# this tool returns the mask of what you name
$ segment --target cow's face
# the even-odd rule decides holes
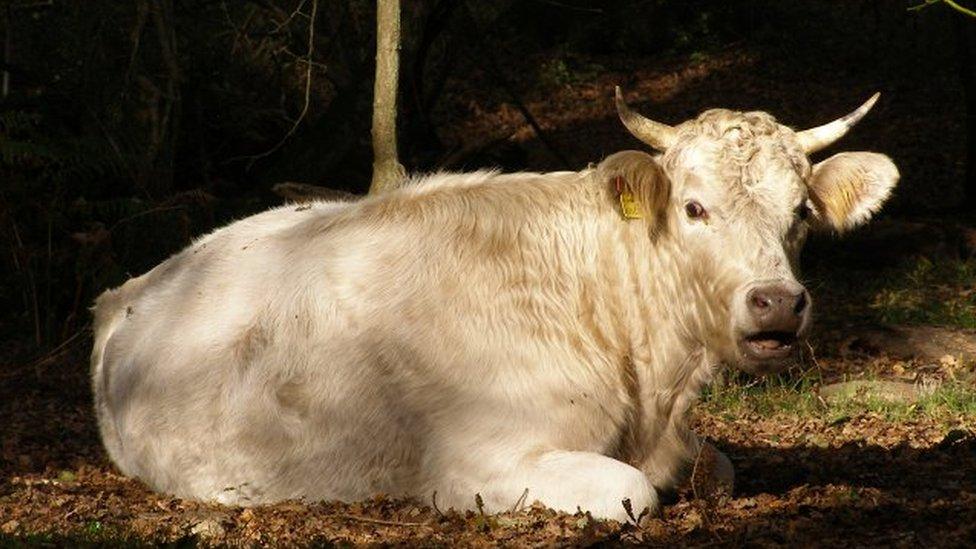
[[[867,112],[876,97],[855,112],[831,124],[803,132],[794,132],[764,113],[743,113],[717,109],[705,112],[696,119],[672,128],[661,125],[649,128],[656,136],[647,140],[640,132],[654,123],[628,110],[620,98],[621,117],[633,133],[663,152],[656,160],[668,182],[668,198],[659,205],[675,247],[694,270],[699,302],[697,323],[709,346],[725,360],[753,372],[768,372],[786,363],[810,324],[812,298],[796,277],[799,254],[809,230],[844,231],[866,221],[880,207],[899,178],[896,167],[887,157],[874,153],[842,153],[812,166],[806,155],[834,141]]]

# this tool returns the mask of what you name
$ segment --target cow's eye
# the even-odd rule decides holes
[[[796,208],[795,213],[798,219],[804,222],[808,217],[810,215],[811,211],[808,205],[804,202]]]
[[[694,219],[699,219],[705,217],[707,213],[705,209],[701,204],[693,200],[686,203],[685,207],[685,211],[688,217]]]

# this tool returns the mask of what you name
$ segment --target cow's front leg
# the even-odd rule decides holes
[[[730,459],[710,443],[702,441],[693,431],[682,424],[678,424],[662,436],[658,444],[652,447],[639,466],[658,490],[668,492],[684,486],[693,487],[701,496],[719,491],[731,494],[734,486],[734,470]]]
[[[490,475],[490,479],[482,483],[466,482],[456,483],[452,495],[454,507],[471,508],[475,493],[464,494],[456,489],[460,486],[467,486],[480,494],[487,512],[502,512],[537,501],[555,510],[574,514],[577,510],[588,511],[595,517],[613,519],[623,522],[629,519],[622,501],[629,498],[635,516],[647,507],[652,513],[658,509],[658,497],[647,476],[639,470],[620,461],[595,453],[575,451],[550,451],[523,457],[513,468]]]
[[[735,476],[733,466],[729,458],[709,442],[700,442],[700,449],[691,467],[692,473],[690,480],[695,491],[702,497],[714,494],[733,494]]]

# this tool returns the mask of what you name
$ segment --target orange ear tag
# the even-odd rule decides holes
[[[634,198],[633,193],[624,190],[623,179],[619,176],[614,179],[615,188],[619,198],[622,216],[626,219],[639,219],[643,218],[639,202]]]

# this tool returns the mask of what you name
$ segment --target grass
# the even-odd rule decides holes
[[[976,329],[976,259],[940,258],[934,261],[925,257],[906,258],[895,264],[877,265],[858,257],[861,248],[846,249],[840,241],[835,249],[826,248],[813,255],[814,261],[804,267],[807,285],[814,295],[817,323],[826,330],[840,329],[849,324],[870,323],[941,326],[955,328]],[[703,409],[718,416],[739,417],[743,415],[811,417],[837,422],[871,412],[893,422],[904,422],[923,417],[949,422],[961,417],[976,423],[976,386],[971,382],[947,382],[930,391],[924,391],[910,399],[891,399],[868,390],[822,398],[818,391],[824,384],[818,368],[808,368],[753,381],[733,374],[729,382],[709,388],[703,396]],[[870,384],[881,379],[869,376],[863,380]]]
[[[945,260],[935,263],[924,257],[909,263],[901,268],[882,273],[883,287],[874,290],[869,306],[884,323],[929,324],[976,328],[976,261]]]
[[[0,534],[0,547],[83,547],[87,548],[106,547],[157,547],[161,545],[138,539],[129,534],[105,528],[95,520],[82,530],[55,534],[49,533],[31,534],[24,536],[16,536]],[[196,539],[189,538],[175,543],[162,544],[167,547],[197,547]]]
[[[828,321],[867,321],[894,324],[932,325],[976,329],[976,260],[940,259],[934,262],[924,257],[903,260],[897,265],[876,269],[837,269],[830,260],[812,267],[809,286],[816,297],[818,315]]]
[[[905,422],[924,417],[949,423],[962,419],[976,422],[976,388],[964,383],[946,382],[929,391],[921,391],[913,398],[893,398],[868,390],[851,391],[824,398],[819,391],[823,383],[811,369],[807,374],[793,375],[776,375],[750,382],[734,377],[731,381],[708,388],[702,398],[702,410],[726,419],[754,415],[766,417],[794,416],[820,419],[830,423],[839,423],[851,418],[870,413],[892,422]],[[866,379],[869,383],[878,379]]]

